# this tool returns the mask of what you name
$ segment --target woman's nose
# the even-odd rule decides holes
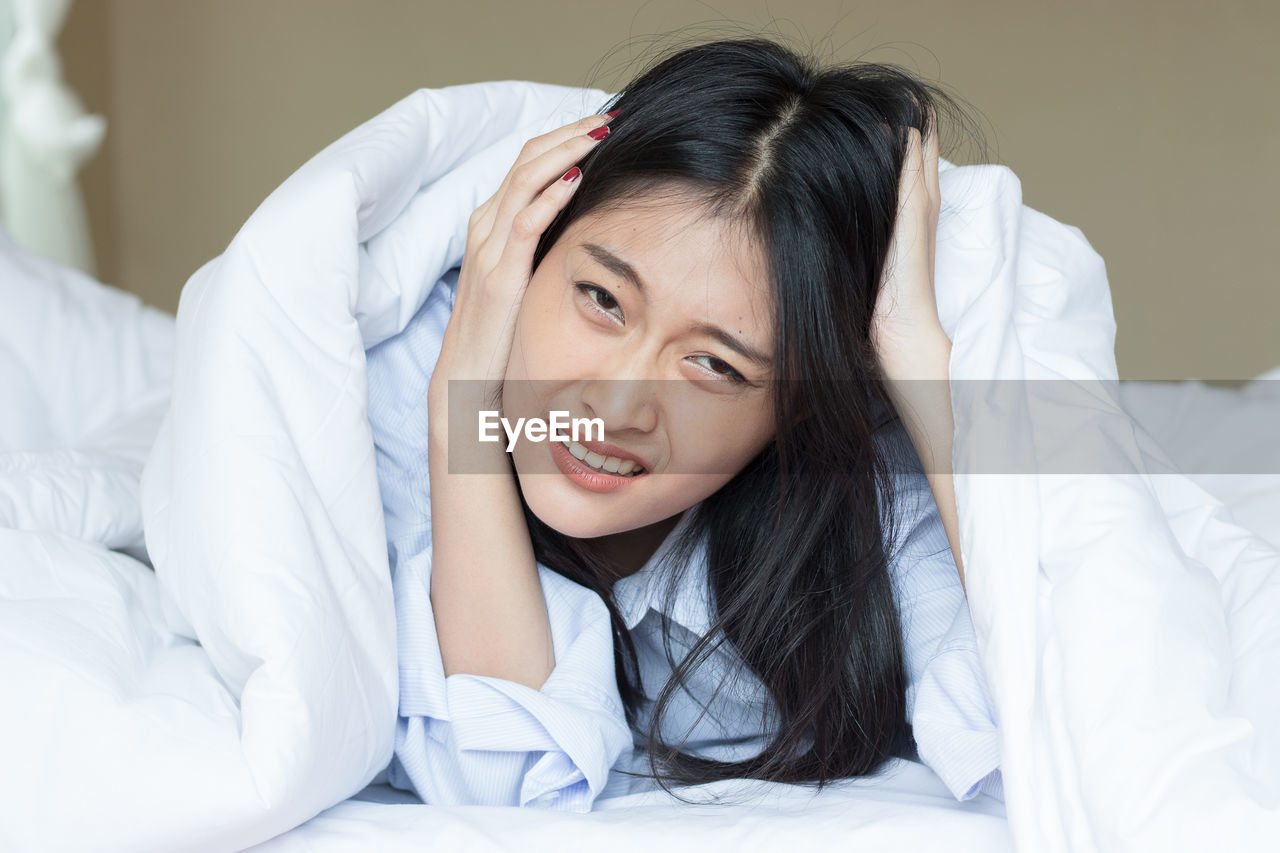
[[[645,432],[651,431],[657,424],[658,399],[663,380],[636,377],[630,369],[598,378],[585,380],[582,391],[582,399],[589,417],[598,417],[603,420],[607,433],[634,430]]]

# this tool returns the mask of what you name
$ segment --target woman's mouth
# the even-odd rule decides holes
[[[634,460],[628,459],[624,460],[614,456],[604,456],[587,448],[583,445],[573,441],[562,442],[571,454],[577,459],[597,471],[622,476],[637,476],[645,472]]]
[[[562,474],[576,485],[594,493],[609,493],[629,486],[646,473],[645,469],[637,465],[634,460],[623,460],[616,457],[603,456],[576,442],[551,440],[546,443],[554,463]]]

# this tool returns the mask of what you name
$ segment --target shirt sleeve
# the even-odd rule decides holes
[[[940,515],[923,472],[905,478],[897,496],[900,551],[890,554],[890,568],[902,617],[908,685],[907,710],[920,759],[938,774],[957,800],[968,800],[983,792],[1003,800],[998,721],[982,664],[965,594]]]
[[[613,643],[608,611],[598,595],[540,565],[538,569],[550,616],[556,665],[541,690],[501,678],[457,673],[445,677],[422,564],[430,564],[429,550],[398,569],[396,597],[400,646],[400,708],[390,782],[412,788],[426,803],[531,806],[586,813],[607,782],[610,769],[632,743],[615,682]]]

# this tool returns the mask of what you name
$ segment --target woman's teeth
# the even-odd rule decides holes
[[[624,460],[611,456],[607,457],[595,452],[576,442],[570,441],[563,442],[571,454],[594,469],[622,476],[636,476],[643,473],[644,469],[640,467],[632,460]]]

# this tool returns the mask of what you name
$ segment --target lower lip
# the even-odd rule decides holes
[[[571,454],[562,441],[548,441],[552,458],[559,469],[570,481],[590,491],[598,493],[611,493],[627,486],[645,475],[621,476],[599,472],[591,468]]]

